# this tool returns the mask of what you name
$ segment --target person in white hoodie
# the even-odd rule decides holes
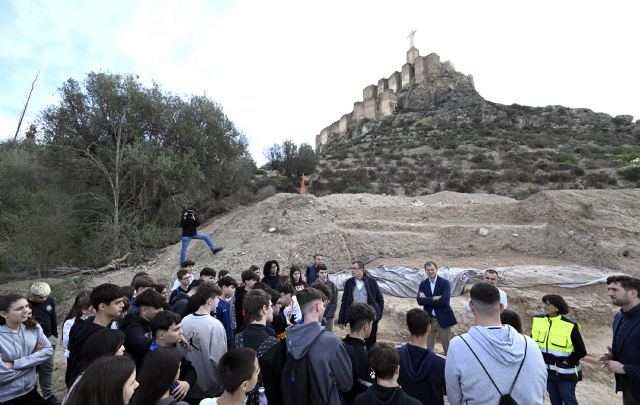
[[[36,386],[36,366],[46,361],[53,353],[52,345],[45,335],[42,329],[30,316],[31,311],[25,298],[17,293],[4,296],[0,296],[0,354],[1,358],[0,369],[0,403],[14,405],[43,405],[47,403],[38,392]]]
[[[445,366],[445,377],[448,401],[452,405],[471,405],[498,404],[502,396],[509,395],[520,405],[543,405],[546,389],[547,371],[541,352],[531,338],[520,334],[510,326],[503,326],[500,320],[500,313],[503,308],[498,289],[493,285],[486,283],[478,283],[471,288],[471,307],[476,323],[469,332],[454,338],[450,343]]]

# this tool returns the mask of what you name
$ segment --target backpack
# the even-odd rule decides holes
[[[323,400],[315,379],[308,353],[300,359],[296,359],[288,352],[287,358],[284,364],[281,377],[281,388],[284,405],[319,405],[328,403]],[[327,401],[329,400],[332,391],[336,381],[334,381],[328,396]]]
[[[486,369],[476,354],[470,346],[462,336],[459,336],[462,340],[467,346],[483,369],[485,373],[489,378],[491,382],[500,395],[501,396],[498,405],[519,405],[511,396],[513,390],[523,365],[526,359],[527,349],[527,342],[525,337],[523,336],[524,341],[525,339],[525,347],[524,356],[513,381],[509,391],[507,394],[502,394]]]
[[[252,391],[247,392],[245,404],[248,405],[260,405],[260,388],[263,388],[263,383],[262,372],[260,372],[258,376],[258,380],[256,386]],[[256,352],[258,359],[259,359],[274,346],[279,343],[279,340],[274,337],[270,336],[261,343]],[[243,337],[244,333],[243,332],[236,334],[234,341],[234,347],[237,348],[246,347],[244,346]]]

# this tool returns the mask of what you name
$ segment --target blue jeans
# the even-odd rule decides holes
[[[579,405],[575,393],[577,381],[569,381],[555,380],[548,378],[547,381],[547,388],[549,395],[551,405]]]
[[[215,245],[209,236],[203,233],[197,233],[195,235],[190,237],[188,236],[182,236],[181,241],[182,239],[182,246],[180,256],[180,264],[186,259],[187,248],[192,238],[193,239],[197,239],[204,240],[210,248],[213,253],[216,249]]]

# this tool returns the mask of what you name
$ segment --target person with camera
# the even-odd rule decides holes
[[[192,239],[204,240],[214,254],[216,254],[224,249],[221,247],[216,247],[216,246],[208,235],[204,233],[197,232],[197,227],[201,224],[196,215],[196,209],[190,206],[183,209],[180,223],[182,230],[182,246],[180,256],[180,263],[184,262],[186,258],[187,247]]]

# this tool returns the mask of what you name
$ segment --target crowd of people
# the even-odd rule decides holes
[[[150,273],[137,273],[128,287],[104,283],[77,295],[59,333],[55,305],[48,283],[35,282],[26,296],[14,294],[0,296],[0,404],[135,405],[338,404],[444,404],[445,395],[450,404],[543,404],[546,396],[552,404],[577,404],[576,385],[584,375],[579,361],[587,355],[580,324],[567,317],[570,308],[560,295],[551,294],[541,297],[544,313],[533,317],[530,335],[524,335],[520,316],[508,308],[507,295],[497,287],[498,272],[487,269],[483,282],[472,285],[467,309],[476,321],[467,333],[452,337],[452,326],[458,322],[450,305],[451,291],[449,282],[438,274],[438,265],[431,260],[424,263],[425,279],[418,287],[417,306],[405,313],[409,340],[401,346],[377,341],[378,323],[384,314],[385,300],[376,280],[369,276],[362,261],[354,261],[340,300],[322,255],[317,254],[305,271],[291,265],[287,275],[280,275],[280,264],[275,259],[241,272],[238,281],[227,271],[204,267],[196,274],[194,261],[184,259],[171,289],[159,283]],[[608,352],[599,357],[603,366],[615,375],[616,391],[622,391],[624,405],[640,403],[640,279],[628,276],[612,276],[607,279],[608,296],[620,310],[613,322],[613,340]],[[57,344],[64,346],[66,395],[61,401],[54,395],[53,354]],[[349,331],[343,340],[334,333],[334,319],[338,327]],[[435,353],[436,339],[441,342],[443,354]]]

